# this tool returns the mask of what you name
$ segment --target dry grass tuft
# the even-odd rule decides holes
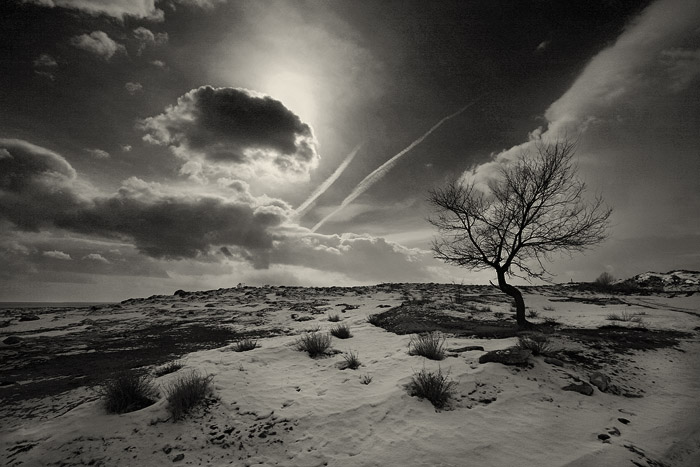
[[[211,391],[210,384],[211,380],[211,376],[203,376],[194,370],[188,374],[182,376],[169,385],[167,393],[168,410],[174,422],[183,418],[196,407],[204,402]]]
[[[435,408],[443,408],[448,399],[452,396],[454,387],[456,383],[449,380],[449,373],[443,374],[440,368],[437,372],[430,372],[424,369],[413,375],[412,380],[408,386],[410,395],[426,399],[432,403]]]
[[[99,392],[104,401],[107,412],[112,413],[127,413],[142,409],[151,405],[157,400],[158,391],[151,379],[144,375],[140,375],[132,371],[125,371],[118,374],[113,378],[104,383],[99,390]]]
[[[335,337],[341,339],[346,339],[352,337],[349,326],[346,324],[340,324],[330,329],[330,333]]]
[[[302,335],[295,343],[296,350],[308,352],[310,357],[314,358],[323,355],[325,355],[331,346],[331,337],[328,333],[313,332],[311,333]]]
[[[418,355],[433,360],[443,360],[445,357],[444,345],[445,341],[445,337],[439,332],[430,332],[432,333],[422,334],[412,337],[409,343],[409,355]]]
[[[237,352],[241,352],[253,350],[258,347],[258,341],[250,338],[246,338],[236,342],[233,346],[233,350]]]

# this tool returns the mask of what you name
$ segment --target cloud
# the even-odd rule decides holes
[[[84,204],[86,200],[78,191],[84,187],[77,179],[77,173],[69,163],[62,156],[51,151],[22,140],[12,139],[0,139],[0,213],[0,219],[5,218],[24,230],[36,230],[50,222],[57,215],[69,210],[76,209]]]
[[[94,54],[108,61],[117,53],[126,53],[125,47],[111,39],[104,31],[94,31],[89,34],[83,34],[79,36],[75,36],[70,39],[70,43],[77,48],[81,49]]]
[[[143,86],[140,83],[136,82],[129,82],[125,83],[125,88],[127,92],[131,95],[135,95],[143,90]]]
[[[155,33],[144,27],[139,27],[133,30],[133,33],[138,42],[137,55],[141,55],[147,47],[156,47],[166,45],[169,39],[167,32]]]
[[[319,197],[324,194],[327,190],[342,174],[354,158],[364,143],[360,143],[351,151],[331,175],[320,185],[316,188],[308,198],[297,207],[296,212],[296,216],[302,216],[306,211],[315,201]]]
[[[160,68],[166,68],[166,64],[164,61],[160,60],[154,60],[150,62],[151,64]]]
[[[436,123],[425,133],[415,140],[408,146],[381,165],[363,179],[341,203],[340,206],[320,220],[312,229],[315,233],[325,222],[342,210],[384,177],[390,172],[400,159],[421,143],[444,123],[460,114],[480,100],[481,96],[473,101],[454,112],[444,117]]]
[[[35,59],[33,63],[35,67],[46,67],[48,68],[55,67],[58,65],[56,61],[53,57],[48,54],[42,54],[36,59]]]
[[[101,149],[85,149],[86,153],[87,152],[93,157],[97,159],[106,159],[110,157],[110,155],[108,152]]]
[[[318,165],[317,143],[310,126],[279,102],[271,97],[240,88],[218,88],[205,86],[192,90],[178,99],[177,104],[167,107],[162,114],[144,119],[139,127],[148,133],[143,139],[151,143],[170,146],[176,154],[186,160],[196,158],[211,164],[230,164],[251,169],[259,174],[277,173],[307,178],[309,171]]]
[[[622,33],[615,43],[594,56],[568,90],[545,111],[546,125],[531,132],[528,141],[492,156],[492,160],[473,168],[464,174],[464,179],[483,183],[494,176],[501,165],[510,162],[521,153],[533,150],[539,139],[552,140],[563,137],[580,135],[593,126],[598,126],[618,120],[631,101],[637,101],[637,106],[644,105],[669,87],[668,73],[663,73],[664,69],[669,69],[671,74],[678,78],[671,85],[684,86],[696,76],[694,52],[678,51],[677,46],[689,37],[694,35],[700,18],[700,3],[681,0],[664,0],[652,4]]]
[[[541,41],[536,48],[536,52],[541,52],[548,48],[550,44],[550,41]]]
[[[129,259],[143,265],[145,275],[160,272],[163,264],[214,264],[229,265],[245,263],[258,270],[282,265],[344,276],[362,282],[382,280],[388,276],[397,280],[416,281],[429,280],[434,261],[428,251],[407,248],[393,242],[369,235],[323,235],[314,233],[291,222],[295,211],[284,201],[266,196],[253,196],[246,181],[220,178],[216,189],[226,190],[227,197],[206,192],[212,186],[196,187],[149,182],[133,177],[124,181],[117,192],[108,195],[87,190],[75,171],[63,157],[49,150],[18,140],[0,140],[0,218],[13,223],[17,230],[5,229],[23,241],[34,238],[39,251],[58,253],[32,255],[31,250],[6,252],[16,268],[25,263],[24,273],[33,274],[43,268],[41,257],[64,258],[60,253],[75,259],[69,271],[76,274],[86,270],[101,274],[115,274],[119,271],[140,274],[136,267],[122,264],[120,251],[104,254],[110,244],[119,245],[118,250],[132,248],[157,264]],[[32,256],[31,261],[23,262],[21,254]],[[73,239],[64,232],[79,234]],[[65,233],[52,234],[58,228]],[[97,241],[105,244],[95,249]],[[77,276],[73,280],[84,280]]]
[[[305,229],[300,229],[296,232],[288,232],[275,242],[275,248],[271,250],[268,259],[269,264],[276,264],[300,266],[328,272],[341,273],[351,278],[362,282],[383,280],[389,277],[397,281],[420,281],[429,280],[431,273],[429,267],[435,265],[431,252],[419,249],[411,249],[385,239],[366,234],[360,235],[347,233],[340,235],[324,235],[311,232]]]
[[[45,256],[57,259],[64,260],[72,260],[71,256],[61,251],[54,250],[52,251],[44,251],[42,254]]]
[[[96,261],[109,264],[111,262],[108,260],[100,254],[98,253],[90,253],[84,257],[84,259],[93,260],[91,261]]]
[[[121,150],[124,152],[130,152],[132,150],[132,146],[128,144],[126,144],[121,146]]]
[[[177,0],[177,3],[187,6],[208,9],[212,9],[218,5],[222,4],[227,2],[227,0]]]
[[[53,57],[48,54],[41,54],[38,58],[34,60],[33,64],[35,68],[34,72],[38,75],[49,79],[53,81],[55,77],[54,73],[48,70],[51,70],[58,66],[56,61]]]
[[[212,195],[181,194],[164,186],[133,178],[126,180],[116,195],[95,197],[89,206],[53,218],[57,227],[79,233],[131,241],[142,253],[155,258],[177,259],[202,257],[209,254],[212,249],[224,246],[237,249],[242,256],[252,258],[259,251],[271,248],[273,240],[271,229],[279,225],[286,219],[288,208],[276,202],[254,204],[243,201],[232,201]]]
[[[95,16],[104,15],[122,20],[128,16],[141,19],[147,19],[153,21],[163,21],[163,11],[155,7],[155,0],[22,0],[23,2],[52,8],[56,7],[75,10]]]
[[[667,68],[670,79],[670,89],[676,92],[679,92],[689,87],[691,83],[700,77],[700,49],[693,50],[691,49],[675,48],[673,49],[665,50],[661,52],[662,61]]]

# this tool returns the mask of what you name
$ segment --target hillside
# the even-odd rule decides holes
[[[349,288],[244,287],[128,300],[116,305],[76,309],[15,310],[4,310],[0,339],[1,454],[8,466],[75,465],[350,466],[490,466],[697,465],[700,458],[700,406],[696,403],[700,387],[700,296],[615,296],[578,293],[565,286],[531,288],[525,293],[531,319],[550,347],[545,355],[529,356],[519,367],[484,361],[490,351],[506,349],[518,343],[508,299],[491,287],[426,284],[385,284],[380,286]],[[179,358],[184,365],[178,372],[152,377],[161,392],[155,404],[120,416],[107,413],[96,389],[118,371],[131,368],[153,375],[163,364]],[[179,423],[171,420],[164,395],[172,382],[194,370],[211,378],[212,393],[205,404]],[[444,408],[436,409],[429,401],[413,396],[408,388],[414,375],[422,369],[446,373],[455,386]],[[300,335],[328,331],[339,324],[348,325],[353,336],[347,339],[332,338],[333,350],[322,358],[313,358],[295,348]],[[441,329],[445,338],[446,358],[436,362],[408,352],[414,331]],[[257,339],[257,349],[236,353],[235,342],[245,337]],[[356,370],[344,369],[343,355],[355,351],[362,365]],[[604,390],[592,383],[598,372],[610,380]],[[591,388],[586,395],[571,387]]]

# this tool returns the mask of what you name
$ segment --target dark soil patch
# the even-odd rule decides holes
[[[591,329],[582,329],[572,328],[562,329],[560,332],[591,347],[606,347],[623,354],[633,350],[652,350],[677,346],[680,339],[690,337],[689,333],[670,330],[651,330],[643,328],[634,328],[612,325]]]
[[[198,324],[184,325],[175,323],[157,325],[117,333],[101,332],[84,333],[79,336],[27,338],[10,363],[10,369],[0,371],[0,381],[23,381],[23,385],[13,384],[0,386],[0,398],[9,402],[51,396],[83,386],[98,385],[121,371],[152,365],[159,365],[194,351],[224,346],[238,339],[252,336],[240,334],[226,328]],[[58,355],[76,347],[79,342],[79,350],[69,355]]]
[[[624,305],[628,303],[616,297],[596,297],[575,296],[571,297],[566,297],[550,298],[549,300],[552,302],[577,302],[586,304],[590,304],[602,306],[611,305]]]
[[[485,338],[503,338],[516,336],[520,331],[514,323],[505,321],[489,320],[477,320],[466,317],[454,317],[420,305],[410,304],[404,304],[376,315],[376,325],[386,330],[400,335],[436,331],[451,333],[461,336],[475,336]]]

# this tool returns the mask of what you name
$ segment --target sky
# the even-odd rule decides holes
[[[486,284],[495,274],[450,267],[433,258],[430,245],[437,232],[425,219],[431,215],[427,192],[457,177],[486,177],[540,141],[576,138],[578,176],[613,209],[609,239],[585,253],[555,255],[549,267],[554,282],[592,281],[604,270],[621,279],[650,270],[700,269],[700,3],[688,0],[559,2],[555,1],[457,1],[83,0],[8,0],[0,6],[0,301],[108,301],[188,290],[263,284],[319,286],[407,282]]]

